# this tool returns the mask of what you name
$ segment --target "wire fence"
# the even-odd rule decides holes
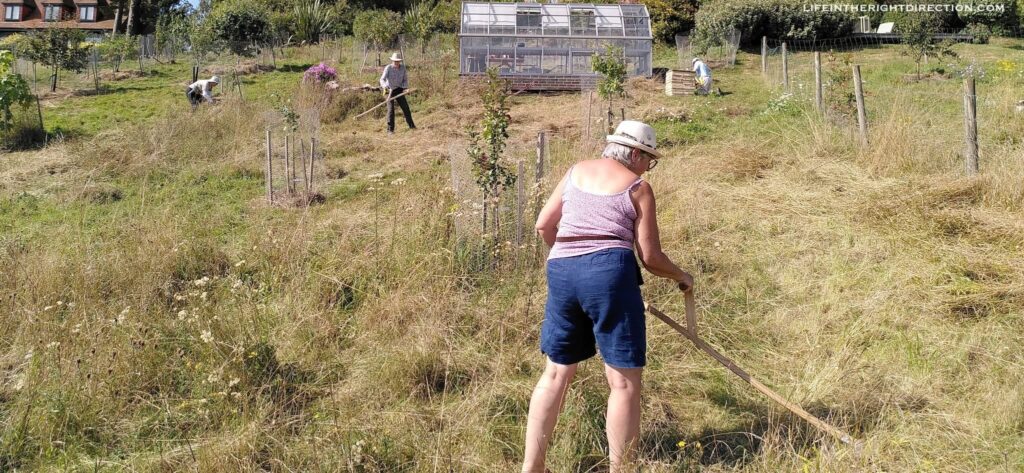
[[[712,39],[709,45],[703,46],[695,44],[692,39],[696,30],[691,30],[689,35],[676,34],[675,41],[677,56],[677,67],[681,69],[690,69],[693,57],[700,57],[711,67],[735,66],[736,56],[739,49],[742,37],[742,32],[734,27],[723,32],[717,37]]]

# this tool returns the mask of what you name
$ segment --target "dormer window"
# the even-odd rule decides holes
[[[53,22],[61,20],[62,14],[62,7],[59,5],[46,5],[44,12],[44,21]]]
[[[4,9],[4,21],[21,21],[22,17],[23,6],[19,5],[7,5]]]
[[[96,6],[92,5],[88,5],[84,6],[79,6],[79,17],[80,21],[85,22],[96,22]]]

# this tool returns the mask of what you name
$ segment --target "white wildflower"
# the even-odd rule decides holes
[[[203,330],[200,337],[203,342],[207,343],[211,343],[215,340],[212,334],[209,330]]]

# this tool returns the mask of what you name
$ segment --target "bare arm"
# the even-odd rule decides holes
[[[562,216],[562,196],[568,175],[567,173],[553,191],[546,203],[539,213],[535,228],[549,248],[554,245],[557,233],[558,225]]]
[[[687,287],[692,287],[693,281],[692,276],[678,267],[662,250],[656,215],[656,205],[653,190],[645,180],[640,184],[632,195],[637,215],[635,223],[636,249],[644,267],[653,274],[682,283]]]

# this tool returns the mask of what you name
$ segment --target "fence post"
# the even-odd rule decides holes
[[[761,47],[761,71],[763,75],[767,74],[767,36],[762,36]]]
[[[587,121],[586,126],[586,139],[589,140],[592,138],[591,132],[592,112],[593,90],[589,90],[588,93]]]
[[[868,144],[867,125],[866,113],[864,101],[863,89],[860,69],[860,65],[853,65],[853,71],[855,91],[858,119],[858,126],[862,145],[866,146]]]
[[[977,136],[976,92],[975,78],[971,76],[967,76],[964,80],[964,114],[965,136],[965,164],[968,175],[976,175],[979,171],[979,155]]]
[[[544,152],[546,144],[546,139],[545,132],[542,131],[538,133],[536,153],[536,169],[535,182],[540,182],[544,174]]]
[[[192,81],[193,83],[197,81],[198,81],[199,71],[199,66],[192,66]]]
[[[308,171],[306,159],[306,154],[305,143],[300,137],[300,154],[302,161],[303,179],[306,193],[308,194],[310,189]]]
[[[265,177],[266,187],[266,193],[269,204],[274,204],[273,191],[273,186],[272,181],[273,177],[272,162],[272,156],[273,154],[271,144],[271,132],[268,128],[266,132],[266,158],[267,156]]]
[[[815,89],[815,102],[818,113],[823,113],[824,109],[823,102],[821,68],[821,59],[819,51],[815,51],[814,56]]]
[[[784,90],[785,92],[789,92],[788,60],[787,45],[784,41],[781,46],[782,54],[782,75]]]

